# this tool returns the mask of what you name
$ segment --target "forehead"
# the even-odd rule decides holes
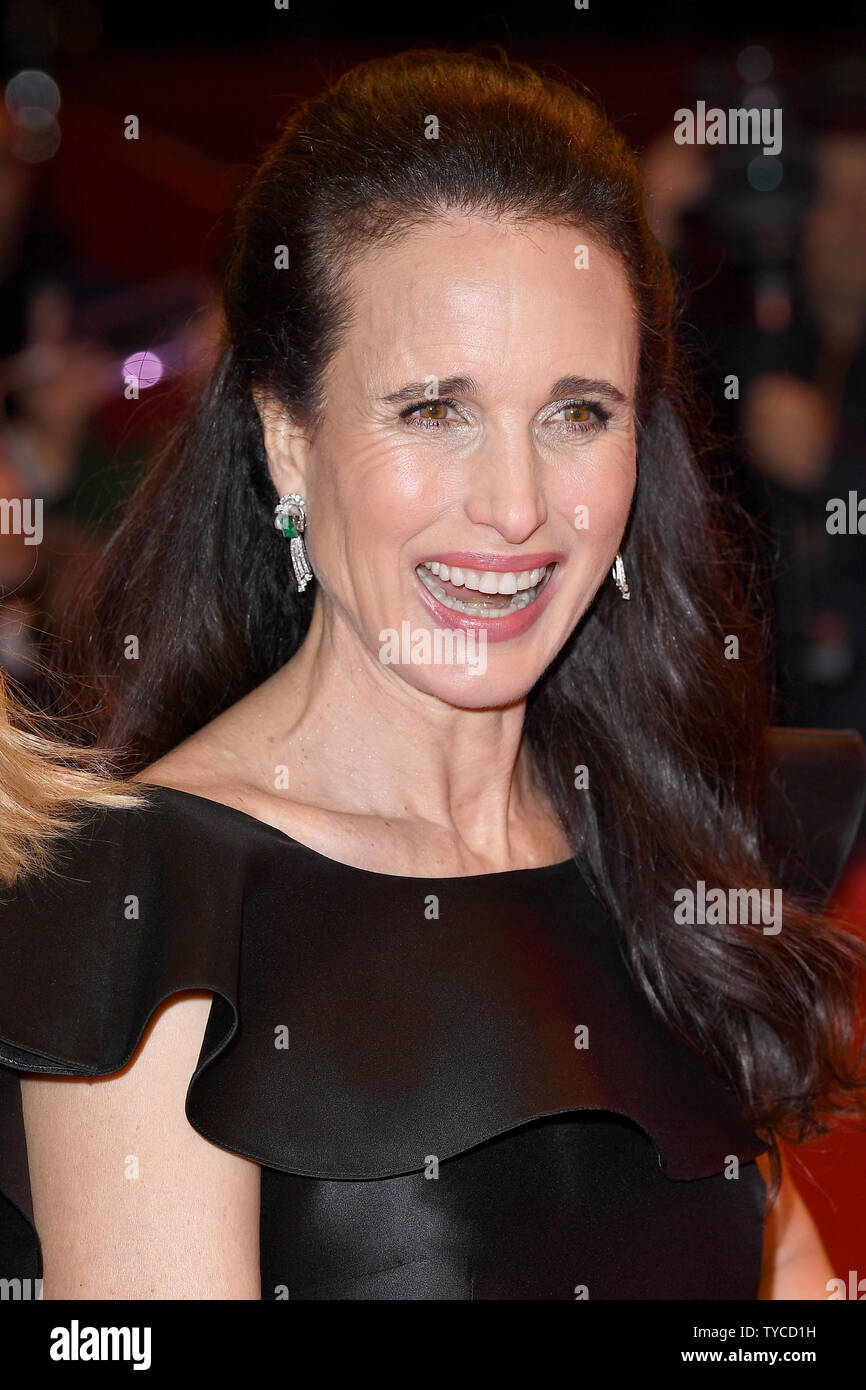
[[[530,391],[538,381],[575,371],[606,376],[627,393],[633,389],[637,360],[637,329],[632,295],[622,262],[588,231],[542,223],[516,225],[466,217],[452,217],[416,229],[393,247],[374,249],[357,260],[348,275],[354,322],[334,365],[375,388],[391,388],[405,374],[442,375],[470,366],[494,390],[498,379],[514,391],[516,372]]]

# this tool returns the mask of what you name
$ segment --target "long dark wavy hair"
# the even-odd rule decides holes
[[[122,522],[86,582],[57,661],[87,737],[127,751],[120,770],[137,772],[238,700],[292,657],[307,633],[315,588],[298,596],[272,515],[276,499],[251,388],[266,389],[312,433],[323,415],[323,372],[349,322],[345,272],[353,258],[451,210],[523,222],[539,219],[589,231],[619,257],[631,286],[641,336],[637,398],[638,484],[623,549],[633,599],[627,604],[606,584],[558,657],[529,694],[525,732],[535,765],[589,882],[617,922],[635,982],[667,1025],[723,1075],[751,1123],[770,1142],[778,1174],[777,1136],[799,1142],[864,1109],[856,996],[866,954],[855,938],[786,893],[782,932],[768,937],[749,925],[682,927],[673,922],[674,892],[700,879],[721,888],[770,885],[760,829],[765,730],[772,716],[767,623],[754,599],[760,577],[747,520],[714,471],[677,335],[683,300],[663,249],[648,229],[635,155],[597,104],[570,82],[552,78],[498,54],[436,49],[415,50],[358,65],[291,115],[240,191],[224,285],[225,335],[211,379],[150,464]],[[575,766],[589,767],[589,789],[575,792]],[[140,659],[124,660],[123,640],[136,635]],[[725,658],[728,634],[739,637],[739,660]],[[289,269],[276,268],[278,247],[288,247]],[[425,138],[434,115],[439,138]]]

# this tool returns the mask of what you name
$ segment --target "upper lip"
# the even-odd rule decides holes
[[[435,562],[476,571],[519,572],[543,567],[562,558],[559,554],[551,552],[536,552],[518,555],[507,555],[496,553],[466,552],[443,552],[423,557],[418,563],[428,564]]]

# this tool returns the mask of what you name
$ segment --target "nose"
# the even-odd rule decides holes
[[[477,525],[492,527],[506,540],[516,545],[525,542],[547,519],[540,473],[540,462],[530,439],[512,436],[505,431],[497,431],[467,461],[466,497],[464,507],[468,519]]]

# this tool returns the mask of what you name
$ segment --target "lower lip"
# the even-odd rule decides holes
[[[487,642],[499,642],[513,639],[525,633],[540,617],[547,605],[558,582],[561,565],[557,563],[537,598],[527,606],[501,618],[460,613],[441,604],[422,582],[415,572],[414,577],[422,601],[434,617],[439,626],[468,631],[486,630]]]

